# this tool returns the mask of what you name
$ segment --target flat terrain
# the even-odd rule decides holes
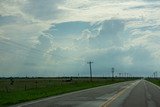
[[[131,79],[118,78],[115,78],[113,82],[112,79],[113,78],[93,78],[93,80],[94,81],[90,82],[90,78],[80,77],[82,78],[74,77],[62,77],[60,78],[1,78],[0,81],[0,106],[5,106],[12,105],[18,103],[24,102],[46,97],[58,95],[66,93],[84,89],[100,86],[105,85],[121,82],[126,81]]]
[[[12,106],[13,107],[160,107],[160,100],[159,102],[160,96],[160,88],[157,86],[145,80],[136,80],[138,81],[133,81],[123,82],[105,86],[102,86],[90,89],[74,92],[61,95],[44,99],[34,101],[20,104]]]
[[[123,107],[160,107],[160,88],[156,88],[158,87],[146,81],[141,81],[133,90],[124,102],[123,105]]]
[[[116,94],[120,92],[126,88],[128,87],[132,87],[136,85],[139,81],[130,81],[128,82],[116,83],[116,84],[104,86],[99,87],[85,90],[71,93],[66,94],[53,97],[47,98],[48,99],[39,100],[27,103],[25,103],[21,105],[17,105],[15,106],[30,107],[96,107],[101,106],[106,100],[111,98]]]
[[[159,86],[160,86],[160,78],[147,78],[146,80],[151,82]]]

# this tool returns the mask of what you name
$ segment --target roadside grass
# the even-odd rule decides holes
[[[126,81],[126,79],[114,79],[114,81],[113,81],[110,79],[93,79],[92,83],[91,81],[90,83],[89,79],[74,79],[71,81],[66,81],[67,79],[64,80],[60,79],[43,79],[45,78],[40,79],[36,78],[32,79],[26,79],[22,78],[24,79],[14,79],[14,84],[12,85],[10,85],[10,80],[8,79],[4,79],[0,80],[0,88],[1,86],[0,93],[0,107],[5,106],[11,105],[19,103],[37,99],[46,97],[50,96],[59,95],[65,93],[76,91],[89,88],[105,85],[121,82]]]
[[[147,80],[159,86],[160,86],[160,77],[159,79],[157,78],[152,78],[148,79],[145,80]]]

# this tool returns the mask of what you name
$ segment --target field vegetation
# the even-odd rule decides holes
[[[45,97],[57,95],[61,94],[75,91],[90,88],[105,85],[121,82],[129,80],[138,79],[136,78],[104,78],[100,77],[102,78],[95,77],[97,78],[93,78],[92,83],[89,78],[81,77],[73,77],[49,78],[41,78],[43,77],[35,78],[30,78],[26,77],[24,78],[0,78],[0,106],[6,106],[27,101],[33,100]]]
[[[160,78],[148,78],[145,80],[147,80],[159,86],[160,86]]]

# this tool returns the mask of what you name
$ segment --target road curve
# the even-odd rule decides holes
[[[57,96],[46,98],[39,100],[29,102],[15,105],[10,107],[160,107],[160,100],[159,102],[160,96],[160,91],[159,87],[151,83],[144,80],[139,80],[135,81],[130,81],[118,83],[115,84],[98,87],[84,90],[70,93],[65,94]]]

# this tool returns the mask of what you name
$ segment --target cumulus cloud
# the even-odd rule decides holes
[[[44,0],[46,1],[42,0],[38,1],[38,2],[34,0],[28,0],[25,5],[23,9],[21,10],[28,14],[32,15],[33,17],[41,20],[45,20],[57,18],[58,14],[59,16],[61,11],[62,10],[58,9],[58,4],[64,2],[63,0]]]
[[[160,11],[160,2],[157,0],[152,0],[152,3],[148,0],[138,0],[134,1],[130,0],[116,0],[112,1],[108,0],[83,0],[79,1],[75,0],[39,0],[38,2],[35,0],[5,0],[0,2],[0,73],[4,76],[17,76],[36,75],[43,76],[76,75],[79,73],[82,75],[87,75],[88,69],[87,61],[92,60],[94,61],[93,71],[95,76],[110,75],[110,71],[111,67],[115,67],[117,72],[129,72],[133,74],[145,75],[149,75],[151,72],[159,69],[159,61],[160,57],[159,40]],[[10,68],[6,67],[10,64]]]

